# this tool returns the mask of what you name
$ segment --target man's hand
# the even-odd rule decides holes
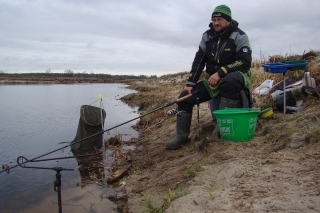
[[[188,94],[191,94],[193,87],[189,87],[188,86],[184,87],[182,91],[186,90],[187,92],[188,90]]]
[[[214,73],[213,76],[212,74],[208,80],[208,82],[210,86],[214,86],[217,85],[220,79],[219,74],[218,76],[218,72]]]

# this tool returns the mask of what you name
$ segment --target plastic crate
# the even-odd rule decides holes
[[[283,73],[287,72],[288,68],[286,64],[282,63],[269,63],[267,64],[263,64],[262,67],[263,67],[265,72],[276,73]]]

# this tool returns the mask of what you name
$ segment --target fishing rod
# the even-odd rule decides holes
[[[70,144],[41,155],[37,157],[33,158],[29,160],[26,158],[22,156],[18,157],[16,165],[10,167],[6,165],[4,166],[3,164],[2,168],[2,172],[1,170],[0,173],[5,172],[9,173],[10,169],[20,166],[21,167],[28,168],[24,165],[29,162],[37,162],[36,160],[40,158],[58,151],[66,148],[70,146],[81,142],[91,138],[99,135],[123,125],[135,120],[143,117],[150,114],[162,109],[163,109],[172,105],[180,102],[200,92],[198,91],[194,91],[196,92],[191,93],[176,100],[166,104],[160,107],[146,113],[140,116],[134,118],[122,123],[110,128],[99,132],[89,136],[81,139],[77,141],[71,142]],[[23,159],[23,162],[21,162],[21,159]]]

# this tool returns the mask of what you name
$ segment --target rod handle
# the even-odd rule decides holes
[[[197,91],[196,91],[187,95],[176,100],[176,104],[177,103],[186,99],[192,96],[193,95],[197,94],[198,92],[199,94],[199,90]]]

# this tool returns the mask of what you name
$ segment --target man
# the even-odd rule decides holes
[[[178,110],[176,128],[176,137],[165,143],[165,148],[170,149],[177,149],[189,141],[189,137],[192,115],[192,108],[198,101],[202,103],[218,97],[218,108],[222,109],[226,107],[231,108],[242,107],[241,100],[241,91],[248,89],[251,78],[251,73],[250,69],[252,60],[251,53],[252,53],[248,37],[242,30],[238,28],[238,22],[232,19],[231,11],[229,7],[225,5],[219,5],[214,10],[211,17],[210,29],[203,34],[198,50],[195,56],[189,78],[186,85],[180,94],[179,98],[191,93],[197,91],[197,94],[192,96],[185,100],[178,103]],[[198,82],[199,78],[202,73],[205,65],[207,76],[203,81]],[[217,124],[212,135],[219,136],[219,128]]]

